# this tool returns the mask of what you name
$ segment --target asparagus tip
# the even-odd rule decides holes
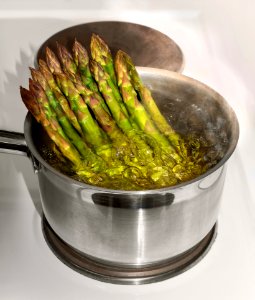
[[[56,41],[56,46],[58,55],[61,60],[63,53],[62,55],[63,50],[63,46],[60,42]]]
[[[32,67],[29,67],[29,69],[33,79],[36,81],[35,77],[36,75],[36,73],[37,75],[39,71]]]
[[[43,90],[40,84],[34,80],[30,78],[29,79],[29,88],[30,90],[33,94],[38,95],[43,92]]]
[[[27,104],[31,103],[31,100],[32,102],[34,98],[32,92],[29,90],[21,86],[20,87],[20,94],[22,99],[26,106],[27,106]]]
[[[55,56],[54,52],[47,46],[45,50],[46,56],[46,57],[49,56]]]
[[[57,46],[57,48],[58,54],[61,60],[65,59],[67,58],[71,60],[73,59],[72,56],[66,47],[62,44],[58,42],[56,42]]]
[[[102,55],[107,56],[111,54],[111,51],[106,42],[98,35],[94,33],[93,33],[91,38],[91,42],[90,46],[91,48],[91,52],[92,56],[95,56],[97,51],[99,51],[96,49],[100,49],[100,51]]]
[[[29,90],[26,89],[21,86],[20,87],[20,93],[22,100],[26,107],[32,114],[36,119],[39,123],[40,121],[40,110],[36,100],[33,93]]]
[[[53,74],[57,73],[61,73],[62,71],[60,63],[57,57],[53,51],[48,47],[46,47],[46,61],[48,66],[50,70]]]
[[[41,66],[43,68],[47,67],[48,68],[46,61],[42,59],[39,59],[39,63],[38,61],[39,65],[39,69]]]

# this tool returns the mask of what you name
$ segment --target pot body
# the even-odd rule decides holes
[[[43,210],[47,220],[57,235],[74,248],[96,260],[100,260],[107,264],[125,265],[137,267],[164,261],[184,252],[200,242],[211,229],[217,220],[221,194],[225,176],[225,167],[220,168],[210,175],[183,188],[179,188],[152,193],[143,192],[134,194],[121,192],[109,193],[93,189],[83,188],[75,183],[71,183],[53,173],[43,166],[38,174],[42,199]]]
[[[202,175],[190,181],[172,187],[155,190],[137,191],[125,191],[101,188],[85,184],[72,179],[55,169],[44,160],[40,151],[46,134],[29,113],[25,121],[24,133],[28,149],[22,151],[31,157],[38,176],[42,201],[43,211],[49,224],[57,235],[65,242],[83,254],[106,264],[121,265],[133,267],[146,266],[160,263],[185,252],[201,241],[209,232],[217,221],[225,175],[226,163],[236,147],[239,135],[239,128],[237,119],[235,114],[223,97],[202,83],[177,73],[161,70],[146,68],[139,68],[139,72],[144,82],[150,89],[155,98],[160,109],[171,124],[176,124],[175,130],[185,135],[194,132],[200,132],[212,146],[207,154],[219,162]],[[7,151],[9,138],[3,137],[0,141],[0,149]],[[18,140],[11,140],[11,149]]]

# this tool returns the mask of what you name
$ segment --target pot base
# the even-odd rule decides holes
[[[106,282],[117,284],[136,285],[161,281],[177,275],[189,269],[202,259],[207,253],[215,240],[217,233],[217,225],[216,223],[209,233],[197,244],[189,250],[166,261],[160,263],[147,266],[137,267],[127,267],[105,264],[94,260],[82,254],[67,244],[60,238],[56,234],[50,226],[45,217],[42,218],[42,227],[45,240],[53,252],[63,263],[82,274],[91,278]]]

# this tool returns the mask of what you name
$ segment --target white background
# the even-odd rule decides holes
[[[71,270],[60,262],[50,251],[43,240],[40,226],[38,182],[28,159],[22,157],[0,154],[0,299],[117,299],[195,299],[254,300],[255,295],[255,192],[253,188],[255,180],[255,137],[255,87],[254,83],[255,57],[255,23],[254,18],[255,2],[251,0],[215,1],[164,1],[160,0],[140,1],[48,1],[2,1],[0,3],[0,129],[12,130],[23,132],[23,124],[26,112],[19,95],[19,85],[27,86],[29,77],[28,66],[32,66],[37,49],[44,40],[57,31],[75,24],[100,20],[121,20],[143,24],[158,29],[171,37],[182,49],[185,59],[184,73],[209,85],[225,97],[234,109],[238,117],[240,125],[240,140],[236,151],[229,161],[219,220],[219,232],[216,241],[208,255],[194,268],[179,276],[160,283],[141,286],[119,286],[102,283],[87,278]]]

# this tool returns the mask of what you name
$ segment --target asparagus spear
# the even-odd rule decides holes
[[[72,111],[74,112],[81,127],[86,140],[90,145],[97,147],[102,146],[108,143],[98,125],[93,118],[90,113],[86,104],[83,100],[79,94],[79,92],[74,85],[62,71],[60,63],[57,58],[55,54],[48,48],[46,48],[46,60],[49,68],[53,74],[55,74],[56,81],[59,87],[67,98],[71,107]]]
[[[74,56],[74,60],[79,70],[83,84],[87,87],[93,91],[97,92],[98,91],[98,87],[91,74],[89,66],[89,57],[86,49],[75,39],[72,50]]]
[[[138,134],[138,130],[134,130],[134,126],[131,123],[129,119],[123,111],[123,106],[126,107],[121,99],[121,103],[118,102],[114,96],[113,90],[112,90],[110,85],[108,84],[109,76],[103,69],[100,64],[94,61],[91,61],[91,69],[94,76],[98,84],[100,92],[102,93],[107,104],[117,124],[127,136],[131,141],[137,145],[141,153],[141,157],[147,160],[151,158],[152,152],[150,148],[143,140]],[[135,154],[138,155],[138,151],[135,151]]]
[[[58,147],[65,157],[69,159],[74,165],[74,169],[76,173],[85,178],[87,182],[97,182],[102,180],[102,169],[109,177],[121,175],[126,167],[120,164],[119,160],[109,161],[108,167],[104,164],[102,166],[102,161],[98,161],[92,164],[93,163],[88,164],[89,161],[85,163],[80,160],[78,153],[71,143],[67,139],[60,135],[57,130],[55,122],[50,119],[49,118],[45,105],[46,99],[41,99],[45,97],[41,94],[42,90],[40,89],[39,85],[31,81],[30,86],[33,92],[37,94],[36,96],[31,92],[21,87],[21,95],[24,103],[29,110],[33,114],[37,121],[41,123],[45,129],[51,139]],[[96,172],[101,171],[100,174]],[[39,99],[39,102],[36,100]]]
[[[164,148],[168,148],[175,155],[175,150],[171,146],[166,138],[162,136],[153,123],[142,104],[138,101],[137,95],[134,88],[133,88],[129,74],[128,69],[122,56],[117,53],[115,62],[115,66],[118,80],[118,84],[120,88],[122,94],[123,100],[131,116],[135,121],[141,130],[151,137],[157,141],[160,146]]]
[[[110,50],[107,45],[99,36],[95,35],[93,35],[91,41],[90,47],[91,47],[92,56],[94,59],[94,64],[98,63],[98,66],[101,66],[101,73],[104,74],[105,79],[115,98],[117,102],[118,100],[120,107],[121,105],[122,110],[126,117],[129,117],[128,111],[123,103],[122,98],[117,85],[117,81],[114,69],[113,59],[112,58]],[[94,68],[96,66],[93,66],[93,61],[90,67]],[[133,124],[132,125],[137,129],[137,125]],[[106,57],[107,62],[105,62],[104,57]],[[93,73],[94,77],[95,77],[95,72]],[[97,82],[98,83],[97,79],[95,78]]]
[[[85,137],[89,144],[95,146],[93,147],[98,147],[109,143],[104,137],[101,132],[99,127],[91,115],[89,110],[86,104],[81,97],[78,90],[75,87],[73,83],[69,80],[65,74],[61,73],[56,74],[57,81],[60,85],[61,89],[69,101],[70,105],[72,109],[76,115],[79,123],[83,131]]]
[[[48,47],[46,47],[46,61],[48,66],[50,70],[53,74],[62,73],[63,73],[63,71],[61,67],[61,65],[57,57],[53,51]]]
[[[76,78],[75,80],[76,84],[75,85],[77,89],[84,98],[86,102],[94,112],[96,117],[98,121],[105,130],[112,140],[116,142],[117,140],[122,141],[117,144],[125,144],[125,140],[123,134],[119,130],[112,118],[107,113],[108,109],[101,97],[98,93],[93,93],[85,87],[80,84],[79,76],[77,81],[77,70],[74,66],[71,55],[65,47],[59,44],[58,43],[58,48],[59,56],[61,60],[65,70],[68,74],[72,74],[71,78]],[[126,130],[131,138],[131,133],[132,127],[126,117],[119,115],[118,118],[123,125],[122,127],[126,125]],[[145,143],[140,140],[138,145],[142,146],[141,151],[148,155],[151,151]],[[76,48],[80,49],[77,53],[77,58],[82,62],[82,57],[78,54],[82,52],[82,47],[76,40]],[[51,54],[51,60],[55,59]],[[125,111],[127,110],[123,104]],[[53,66],[58,64],[54,63]],[[105,109],[106,113],[102,110]],[[115,121],[116,119],[116,113],[115,115]]]
[[[58,43],[57,44],[57,49],[59,58],[62,64],[63,71],[68,75],[71,80],[75,83],[77,82],[80,83],[82,82],[80,75],[78,72],[78,69],[74,61],[72,56],[68,50],[62,44]]]
[[[43,90],[39,84],[33,80],[29,78],[29,88],[30,90],[35,96],[41,111],[49,121],[53,129],[59,133],[63,138],[67,140],[67,138],[63,130],[57,121],[56,117],[56,113],[51,108],[48,100]]]
[[[96,97],[92,95],[88,96],[85,96],[85,100],[86,102],[93,111],[98,121],[104,130],[109,136],[113,141],[118,141],[119,139],[124,140],[124,136],[118,127],[113,119],[100,105],[100,103]]]
[[[91,62],[90,71],[88,54],[86,50],[79,42],[75,41],[73,47],[73,58],[66,48],[58,43],[58,52],[61,63],[50,49],[46,49],[46,61],[39,60],[39,71],[31,70],[34,81],[30,80],[30,91],[21,88],[21,94],[24,102],[38,121],[42,123],[51,138],[66,158],[73,162],[76,173],[82,176],[86,182],[103,186],[107,182],[110,187],[113,180],[116,184],[116,188],[134,187],[155,188],[175,184],[180,180],[186,180],[199,173],[202,167],[198,164],[194,164],[192,159],[186,159],[185,155],[186,147],[182,148],[182,140],[166,121],[160,112],[150,92],[143,84],[130,57],[122,51],[118,52],[115,62],[115,66],[118,79],[117,87],[113,61],[109,48],[100,37],[93,34],[91,44],[91,53],[95,61]],[[83,137],[93,147],[97,154],[105,159],[105,163],[101,164],[96,155],[91,151],[93,155],[89,158],[90,164],[85,160],[85,150],[89,149],[81,138]],[[85,146],[83,150],[79,150],[80,140]],[[71,126],[71,113],[74,117]],[[145,141],[149,143],[153,150],[147,145]],[[105,101],[101,96],[100,92],[104,95]],[[92,77],[91,70],[97,82]]]
[[[30,91],[26,89],[21,86],[20,87],[20,94],[23,101],[23,102],[27,108],[32,114],[38,123],[41,123],[41,114],[39,106],[34,96]],[[47,123],[48,124],[49,124],[48,120]]]
[[[93,59],[99,63],[110,76],[111,79],[114,84],[117,85],[117,81],[115,73],[113,60],[112,57],[111,52],[108,46],[98,35],[94,34],[92,34],[90,48],[91,46],[91,54]]]
[[[86,74],[87,78],[85,78],[85,76],[81,77],[79,73],[76,65],[72,57],[72,56],[66,48],[62,45],[58,43],[57,46],[60,59],[62,63],[63,68],[65,72],[70,78],[78,89],[78,90],[82,90],[83,84],[88,88],[92,90],[93,91],[98,92],[98,89],[96,84],[90,72],[87,71]],[[98,98],[99,101],[101,106],[109,113],[109,110],[102,97],[98,94],[97,98]],[[80,60],[82,60],[82,57],[80,57]]]
[[[94,154],[91,150],[82,139],[72,126],[64,112],[61,106],[55,97],[46,80],[43,76],[40,71],[30,68],[32,76],[33,79],[39,83],[45,92],[46,95],[53,111],[55,111],[57,118],[58,121],[62,127],[65,133],[70,140],[78,150],[84,159],[88,160],[88,158],[92,161],[96,161],[97,159]]]
[[[187,152],[184,145],[184,141],[182,139],[179,134],[177,134],[164,117],[161,113],[153,98],[149,89],[145,86],[144,86],[142,81],[133,63],[131,58],[128,54],[121,50],[119,50],[116,56],[121,56],[123,61],[125,61],[126,66],[129,71],[130,78],[133,86],[136,91],[139,95],[142,103],[150,115],[157,127],[163,134],[167,136],[172,145],[178,150],[181,155],[185,154],[185,157],[187,157]]]
[[[70,121],[76,130],[82,135],[82,131],[80,126],[74,113],[70,108],[67,100],[59,88],[54,78],[45,61],[44,61],[40,59],[39,62],[39,69],[46,80],[54,95],[60,104],[63,110]]]
[[[100,64],[99,64],[95,61],[91,61],[91,70],[96,81],[98,83],[99,89],[103,96],[115,120],[120,128],[126,133],[127,133],[133,129],[133,128],[123,109],[124,105],[124,103],[119,103],[116,98],[115,98],[112,90],[108,83],[109,76],[103,69]]]
[[[84,86],[82,86],[78,84],[77,86],[76,84],[77,89],[82,96],[85,102],[90,108],[93,112],[96,118],[103,129],[109,136],[113,141],[126,141],[125,137],[110,114],[102,107],[100,98],[96,92],[93,92]]]
[[[80,168],[82,164],[79,154],[70,142],[59,133],[56,127],[57,126],[55,122],[51,120],[51,115],[47,111],[47,107],[45,97],[42,92],[38,84],[31,82],[30,83],[31,90],[29,91],[21,87],[20,86],[20,91],[22,99],[27,108],[29,109],[36,119],[36,120],[40,122],[48,134],[50,138],[58,147],[64,156],[70,160],[74,165],[76,169]]]

